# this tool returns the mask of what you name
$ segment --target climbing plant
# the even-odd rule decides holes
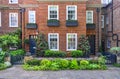
[[[45,38],[45,35],[43,33],[39,33],[37,38],[36,41],[36,45],[37,47],[36,52],[36,56],[44,56],[45,50],[49,49],[48,48],[48,43]]]

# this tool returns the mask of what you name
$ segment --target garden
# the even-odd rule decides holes
[[[45,38],[45,35],[41,33],[39,35],[38,33],[38,38],[34,40],[36,40],[36,52],[35,56],[38,58],[33,58],[30,56],[25,57],[24,62],[23,69],[28,70],[37,70],[35,71],[40,70],[106,70],[107,68],[107,66],[105,64],[106,61],[104,56],[101,56],[96,59],[91,59],[87,58],[89,57],[89,52],[90,48],[88,40],[84,35],[80,36],[80,38],[78,40],[78,50],[70,51],[71,52],[57,51],[49,50],[48,47],[48,43]],[[80,58],[84,58],[85,59],[80,59]],[[39,59],[40,58],[42,59]]]
[[[21,38],[20,40],[21,30],[19,29],[14,32],[10,32],[12,33],[5,34],[1,36],[0,37],[0,47],[2,50],[0,52],[0,70],[1,70],[11,67],[14,62],[16,62],[16,61],[21,59],[22,60],[24,56],[25,52],[21,47]]]
[[[31,71],[31,70],[36,71],[40,70],[45,71],[50,70],[54,71],[63,70],[106,70],[107,68],[107,66],[105,64],[105,58],[102,56],[100,57],[96,60],[88,60],[84,59],[80,60],[76,59],[64,59],[60,58],[50,59],[44,59],[40,60],[36,59],[32,59],[25,62],[24,61],[23,69]]]

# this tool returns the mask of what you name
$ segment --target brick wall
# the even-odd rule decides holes
[[[26,4],[24,5],[30,4],[35,5],[35,4],[39,6],[40,7],[28,7],[26,8],[25,17],[25,24],[29,23],[28,22],[28,11],[31,10],[35,10],[36,12],[36,19],[38,26],[38,30],[46,35],[46,39],[48,39],[48,33],[59,33],[59,50],[67,51],[66,50],[66,33],[77,33],[77,35],[78,37],[83,34],[86,35],[86,34],[97,35],[96,31],[97,29],[89,31],[91,33],[87,33],[86,26],[86,9],[89,10],[93,10],[94,12],[94,21],[95,25],[97,22],[97,18],[96,15],[97,17],[96,9],[95,5],[93,6],[95,7],[86,7],[87,5],[88,4],[101,4],[101,1],[99,0],[95,0],[97,1],[91,0],[93,1],[89,0],[88,2],[83,1],[81,2],[74,2],[76,1],[70,2],[71,1],[67,2],[68,1],[64,2],[60,1],[61,2],[49,2],[51,1],[43,2],[44,1],[37,2],[33,0],[28,0],[22,3]],[[59,5],[59,16],[60,26],[58,27],[49,27],[47,26],[48,14],[48,5]],[[66,24],[66,6],[69,5],[77,5],[77,19],[79,24],[78,27],[66,27],[65,22]],[[23,37],[28,38],[29,38],[29,35],[33,35],[36,34],[36,30],[30,29],[24,29],[23,27],[23,30],[25,30],[25,34],[23,34]],[[96,40],[97,40],[97,36],[96,35]],[[97,41],[96,42],[96,47],[97,45]]]

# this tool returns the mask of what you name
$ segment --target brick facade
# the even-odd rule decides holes
[[[8,28],[10,32],[11,31],[17,28],[11,28],[9,27],[8,16],[9,18],[8,13],[11,12],[18,12],[19,14],[19,26],[21,25],[20,21],[20,17],[23,17],[22,18],[22,36],[23,40],[27,38],[29,38],[30,35],[36,35],[38,31],[39,33],[41,32],[45,34],[46,38],[47,41],[48,37],[48,33],[59,33],[59,50],[66,51],[66,34],[69,33],[77,33],[77,38],[79,38],[81,34],[82,36],[83,34],[88,36],[93,35],[95,36],[95,45],[96,53],[98,50],[98,41],[100,46],[101,35],[100,22],[98,25],[98,23],[100,20],[100,18],[101,10],[99,14],[98,16],[97,14],[96,9],[97,8],[101,8],[101,0],[81,0],[73,1],[75,0],[67,1],[60,1],[62,0],[57,1],[47,0],[49,1],[35,0],[17,0],[20,2],[17,4],[8,4],[8,1],[4,0],[2,0],[1,3],[9,7],[9,8],[11,7],[15,8],[11,10],[11,9],[4,10],[0,11],[6,16],[1,16],[3,17],[2,22],[2,26],[0,31],[8,32]],[[60,26],[58,27],[49,27],[47,26],[48,14],[48,5],[58,5],[59,7],[59,16]],[[76,5],[77,7],[77,16],[78,26],[76,27],[66,27],[66,6],[68,5]],[[29,11],[32,10],[36,11],[36,23],[38,27],[37,29],[30,29],[26,28],[26,26],[28,22],[28,11]],[[86,11],[88,10],[92,10],[93,12],[93,23],[95,24],[96,28],[94,29],[87,29],[86,24]],[[25,12],[20,16],[19,10],[21,9],[19,8],[25,8]],[[97,19],[97,16],[99,17],[99,21]],[[28,46],[27,49],[28,50],[29,50]],[[99,27],[99,32],[98,30]]]
[[[106,11],[104,11],[105,17],[105,26],[104,30],[105,28],[106,41],[105,39],[106,43],[105,45],[106,49],[107,50],[108,50],[112,47],[115,47],[120,46],[120,30],[119,25],[120,15],[119,14],[120,10],[119,5],[120,5],[120,1],[118,0],[113,0],[113,15],[112,14],[112,2],[110,3],[104,8]],[[109,40],[109,47],[107,47],[108,43]],[[106,24],[106,19],[108,21]],[[111,17],[113,16],[113,18]],[[113,24],[112,23],[113,20]],[[113,29],[112,28],[113,25]],[[118,36],[118,40],[117,38]]]
[[[18,0],[18,4],[11,4],[10,5],[9,0],[0,0],[0,7],[1,17],[1,21],[0,34],[2,34],[14,31],[15,30],[20,27],[20,9],[19,4],[22,4],[22,0]],[[18,27],[10,27],[9,24],[9,13],[13,13],[12,12],[18,13]]]

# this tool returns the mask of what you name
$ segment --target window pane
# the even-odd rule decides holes
[[[13,27],[18,27],[18,14],[16,13],[10,13],[10,26]]]
[[[73,50],[77,49],[76,48],[76,35],[74,34],[68,34],[68,49]]]
[[[70,6],[72,7],[68,7],[68,20],[75,20],[75,6]]]
[[[58,17],[57,12],[58,14],[57,9],[58,9],[57,6],[50,6],[49,8],[49,12],[50,14],[49,15],[50,19],[57,19]]]
[[[87,17],[86,15],[87,19],[87,23],[93,23],[93,16],[92,11],[87,11]]]
[[[50,34],[49,37],[50,42],[49,40],[50,44],[49,42],[50,46],[49,44],[50,47],[49,48],[54,50],[58,49],[58,35],[56,34]]]

